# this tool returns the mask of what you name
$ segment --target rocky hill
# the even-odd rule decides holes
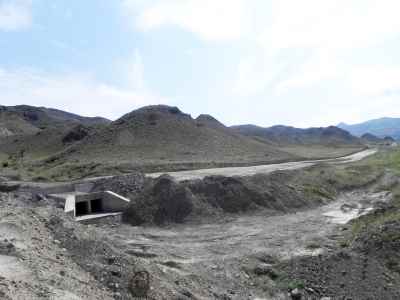
[[[23,152],[30,159],[35,159],[42,158],[63,150],[68,145],[83,138],[91,132],[95,130],[99,127],[105,126],[111,122],[106,119],[98,117],[93,118],[89,117],[84,117],[74,114],[54,109],[41,107],[35,107],[24,105],[18,106],[0,106],[0,156],[14,156]]]
[[[303,129],[280,125],[267,128],[265,128],[253,125],[241,125],[231,127],[239,133],[248,136],[256,138],[259,140],[269,143],[275,143],[279,145],[332,145],[336,146],[343,145],[360,145],[361,141],[346,131],[336,127],[332,126],[324,128],[315,128]]]
[[[400,140],[400,118],[380,118],[357,124],[351,125],[345,123],[341,123],[337,126],[348,131],[354,135],[358,136],[362,136],[364,134],[369,133],[374,135],[380,138],[385,138],[383,137],[389,136],[397,140]]]
[[[69,127],[80,124],[86,126],[90,126],[102,124],[108,124],[110,121],[104,118],[98,117],[83,117],[78,115],[55,109],[42,107],[36,107],[24,105],[20,105],[18,106],[0,106],[0,132],[3,132],[3,136],[27,134],[33,134],[41,130],[53,128],[62,128]]]
[[[82,177],[124,173],[138,170],[152,172],[231,166],[242,166],[252,164],[265,164],[278,162],[343,156],[361,150],[362,146],[358,139],[343,130],[333,127],[325,128],[299,129],[283,126],[264,128],[250,125],[231,128],[227,127],[210,115],[201,115],[195,119],[176,108],[164,105],[144,107],[131,112],[112,122],[102,118],[88,118],[53,109],[25,106],[1,107],[0,118],[1,135],[0,144],[0,163],[10,167],[6,170],[21,173],[22,169],[27,170],[27,179],[32,176],[65,180]]]
[[[230,129],[212,117],[203,115],[194,120],[190,115],[181,112],[177,107],[158,105],[141,108],[125,115],[111,124],[80,142],[63,155],[69,159],[77,159],[83,162],[91,161],[102,162],[146,164],[167,164],[181,162],[202,162],[206,163],[215,162],[244,162],[286,160],[294,157],[289,155],[252,138],[244,136]]]
[[[368,133],[361,135],[361,139],[367,143],[371,143],[376,144],[383,143],[384,141],[384,139],[378,137],[372,134]]]

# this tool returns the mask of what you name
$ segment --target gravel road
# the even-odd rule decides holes
[[[178,181],[201,179],[208,176],[218,175],[223,176],[249,176],[257,174],[268,174],[275,171],[282,170],[291,170],[304,168],[320,163],[328,163],[337,164],[348,163],[358,161],[376,153],[377,149],[368,149],[363,151],[341,158],[306,161],[293,162],[274,164],[245,167],[232,167],[220,168],[206,169],[160,173],[151,173],[146,175],[153,178],[156,178],[164,174],[170,175]]]

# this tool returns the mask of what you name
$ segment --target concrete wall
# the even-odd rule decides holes
[[[129,204],[130,200],[110,191],[106,191],[104,192],[98,192],[80,195],[76,195],[75,199],[75,203],[84,202],[89,202],[93,200],[102,199],[102,204],[103,212],[105,213],[120,212],[124,210],[127,206]],[[90,203],[89,206],[90,208]]]
[[[107,191],[90,193],[85,193],[81,190],[91,189],[90,185],[84,185],[78,188],[82,191],[78,192],[79,191],[55,194],[49,194],[48,196],[56,201],[58,206],[64,208],[64,212],[76,218],[77,216],[77,203],[86,203],[82,205],[78,205],[79,212],[78,213],[81,216],[93,214],[94,216],[99,214],[118,213],[122,212],[126,208],[130,201],[130,200],[111,191]],[[99,201],[92,201],[97,200]]]
[[[104,191],[104,197],[105,201],[103,202],[103,206],[104,210],[114,212],[119,212],[124,210],[128,205],[130,201],[130,200],[117,194],[110,191],[106,191],[105,193]]]

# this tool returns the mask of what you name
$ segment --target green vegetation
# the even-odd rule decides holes
[[[318,186],[314,186],[310,184],[306,184],[304,187],[304,192],[307,198],[311,198],[314,196],[319,196],[328,199],[332,200],[336,197],[335,196],[332,192],[328,191],[323,187]]]
[[[286,290],[290,291],[296,289],[296,288],[302,290],[304,289],[306,285],[305,284],[303,281],[299,280],[294,280],[290,279],[285,276],[282,276],[279,280],[278,285],[282,290]]]
[[[400,148],[396,148],[391,150],[382,151],[371,157],[363,161],[358,162],[356,165],[362,168],[368,168],[384,170],[390,170],[396,173],[396,175],[400,175]]]
[[[384,224],[392,222],[400,222],[400,189],[398,185],[394,190],[394,198],[390,205],[392,205],[390,210],[385,210],[380,213],[370,214],[364,216],[360,218],[353,221],[351,225],[351,238],[353,239],[359,235],[362,231],[367,230],[371,231],[375,229]],[[382,241],[393,241],[400,240],[400,232],[396,233],[388,232],[390,233],[382,233],[381,237]]]
[[[349,232],[345,239],[341,241],[341,245],[345,246],[349,246],[362,234],[376,234],[379,238],[381,242],[386,243],[394,242],[400,240],[400,232],[386,231],[381,231],[382,226],[386,224],[400,223],[400,184],[397,177],[400,176],[400,149],[392,149],[394,150],[381,152],[363,161],[359,162],[350,168],[356,168],[362,171],[362,177],[365,174],[386,172],[386,174],[391,174],[391,180],[383,180],[383,184],[376,189],[386,191],[391,191],[393,195],[393,199],[390,203],[388,208],[379,210],[361,217],[352,221]]]

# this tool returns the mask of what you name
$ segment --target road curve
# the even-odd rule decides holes
[[[363,159],[376,153],[377,149],[368,149],[351,155],[339,158],[304,161],[283,163],[263,165],[244,167],[230,167],[220,168],[204,169],[172,172],[150,173],[145,175],[149,177],[156,178],[164,174],[168,174],[178,181],[201,179],[208,176],[213,176],[217,175],[230,177],[233,176],[249,176],[257,174],[266,174],[280,170],[291,170],[305,168],[322,162],[326,163],[339,164],[355,162]]]

